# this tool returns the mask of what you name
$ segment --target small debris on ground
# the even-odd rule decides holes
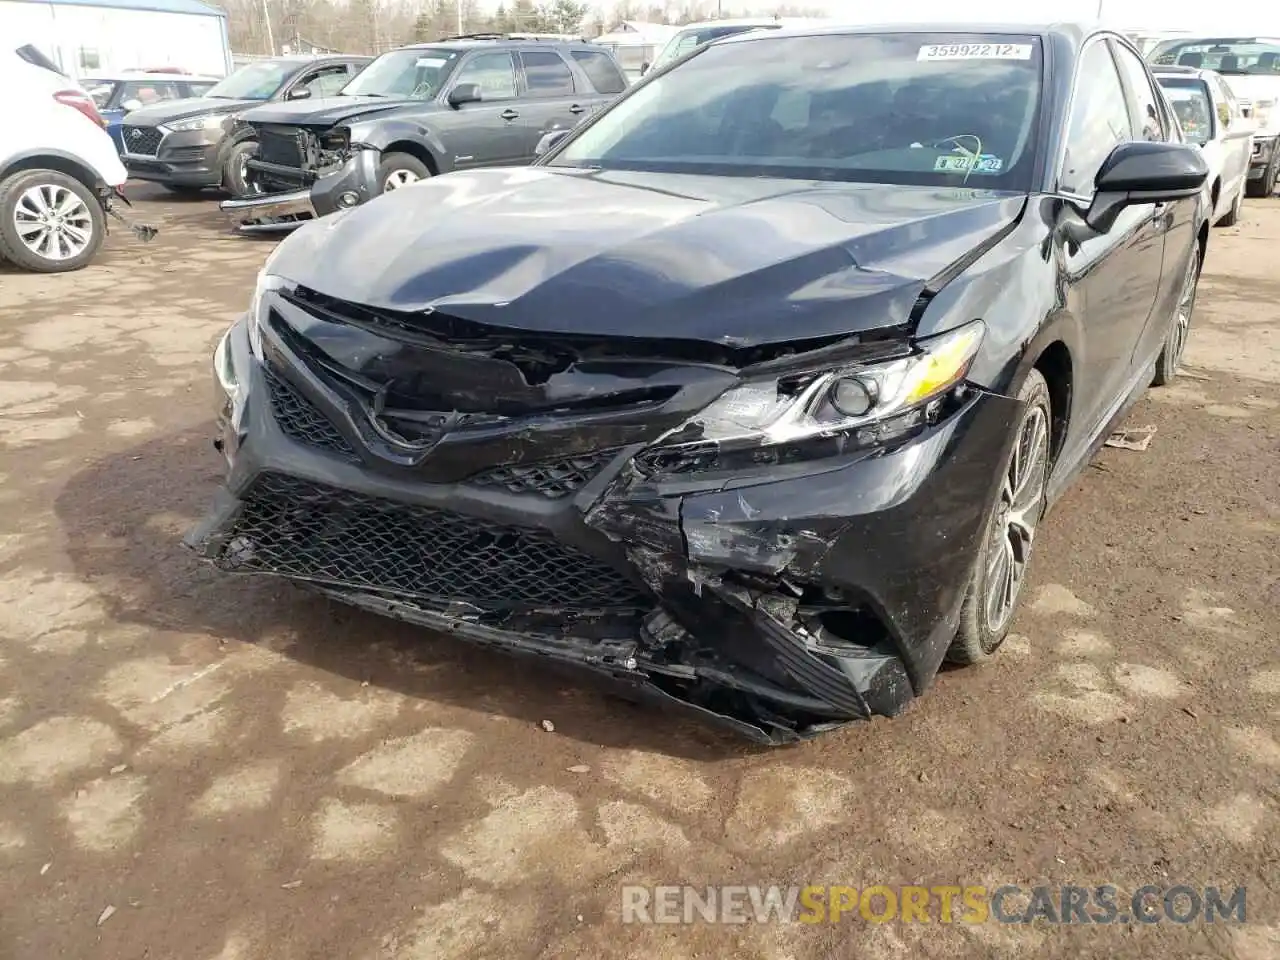
[[[1190,707],[1184,706],[1181,710],[1189,716],[1194,719],[1198,719],[1198,714],[1195,710]]]
[[[281,884],[281,889],[291,890],[300,887],[302,884],[302,880],[294,880]]]
[[[42,876],[46,875],[51,868],[52,864],[51,862],[45,862],[40,869],[40,875]]]
[[[119,764],[110,768],[110,774],[115,775],[121,773],[128,769],[127,764]]]
[[[589,765],[583,764],[577,764],[567,768],[568,772],[579,774],[586,773],[590,771]]]
[[[554,732],[555,728],[554,723],[549,720],[544,720],[540,722],[542,727],[546,732]]]
[[[1112,433],[1104,445],[1108,447],[1140,451],[1146,451],[1157,429],[1153,424],[1147,426],[1117,431]]]
[[[97,919],[97,925],[100,926],[104,923],[116,912],[116,908],[112,905],[107,905]]]

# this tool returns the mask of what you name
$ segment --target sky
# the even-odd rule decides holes
[[[889,17],[900,22],[927,20],[947,21],[1014,22],[1099,19],[1099,1],[1102,8],[1101,20],[1113,26],[1128,30],[1174,31],[1187,30],[1212,34],[1230,34],[1234,33],[1280,35],[1280,5],[1254,0],[1072,0],[973,0],[966,4],[945,0],[894,0],[886,17],[885,8],[859,0],[791,0],[795,5],[823,10],[829,16],[854,22],[885,21]],[[732,7],[747,5],[768,9],[770,0],[734,0]]]

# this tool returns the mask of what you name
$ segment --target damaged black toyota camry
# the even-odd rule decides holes
[[[269,256],[248,310],[216,348],[221,448],[231,466],[225,488],[187,543],[224,570],[281,576],[348,603],[502,649],[576,664],[772,743],[803,738],[850,720],[898,713],[927,687],[945,658],[970,664],[993,656],[1011,626],[1041,517],[1144,387],[1173,377],[1186,341],[1207,234],[1204,161],[1180,132],[1136,50],[1121,36],[1074,27],[911,27],[748,35],[710,45],[638,85],[528,168],[451,173],[303,227]]]

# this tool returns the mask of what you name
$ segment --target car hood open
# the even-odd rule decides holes
[[[844,335],[909,324],[912,307],[928,281],[1014,223],[1025,204],[1026,195],[982,190],[578,170],[533,167],[514,170],[482,170],[439,177],[380,197],[368,204],[309,224],[281,243],[267,271],[339,300],[400,312],[436,311],[467,320],[541,334],[598,335],[691,339],[734,348]]]

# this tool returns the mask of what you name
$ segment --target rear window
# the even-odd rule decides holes
[[[586,74],[596,91],[602,94],[615,94],[623,92],[628,84],[616,64],[607,54],[600,52],[575,50],[570,54]]]
[[[19,47],[15,51],[20,58],[33,65],[50,71],[60,76],[66,76],[65,72],[38,49],[30,44]]]
[[[527,51],[520,54],[524,66],[529,96],[544,97],[566,95],[573,95],[574,89],[572,73],[567,65],[557,53],[546,51]]]
[[[1162,65],[1179,65],[1211,70],[1227,75],[1260,75],[1280,77],[1280,43],[1269,40],[1254,39],[1210,38],[1167,41],[1154,48],[1149,57],[1152,63]]]
[[[1159,76],[1158,80],[1177,117],[1186,139],[1191,142],[1205,143],[1213,137],[1212,107],[1208,89],[1203,80],[1192,77],[1188,78]]]

